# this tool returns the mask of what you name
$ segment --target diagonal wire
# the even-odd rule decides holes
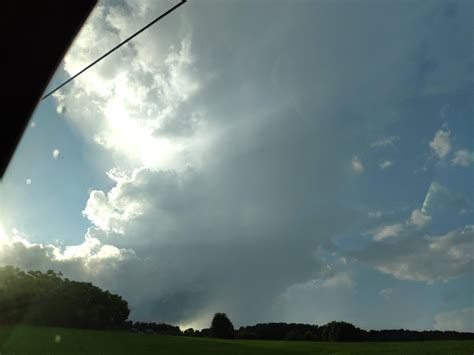
[[[185,3],[186,3],[186,0],[181,0],[181,2],[174,6],[151,22],[117,45],[90,64],[74,75],[54,89],[40,99],[43,100],[51,95],[58,90],[66,85],[80,75],[93,66],[113,52],[128,42],[154,24],[166,16]]]

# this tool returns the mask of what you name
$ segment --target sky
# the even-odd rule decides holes
[[[164,322],[197,328],[208,327],[214,312],[226,312],[236,326],[274,321],[322,324],[334,320],[344,320],[366,329],[400,328],[474,331],[474,102],[474,32],[472,28],[474,4],[468,1],[226,1],[192,0],[38,105],[0,187],[0,264],[38,270],[56,269],[71,279],[88,281],[128,299],[133,320]],[[100,1],[63,60],[49,87],[56,86],[176,3],[171,1]]]

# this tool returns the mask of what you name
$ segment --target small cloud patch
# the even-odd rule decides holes
[[[440,129],[436,133],[432,141],[429,143],[430,147],[435,154],[441,159],[445,158],[451,150],[451,146],[450,141],[451,131],[447,130]]]
[[[361,160],[356,156],[355,155],[352,159],[351,163],[352,169],[355,173],[360,174],[364,171],[364,167]]]
[[[409,223],[416,226],[416,227],[420,228],[426,225],[431,220],[431,216],[425,214],[421,211],[418,209],[414,209],[416,210],[413,210],[410,218]]]
[[[393,291],[394,290],[390,288],[386,288],[379,291],[379,295],[388,300],[391,298]]]
[[[389,237],[395,237],[399,235],[403,230],[403,225],[399,223],[397,224],[396,224],[384,226],[380,228],[375,232],[374,237],[373,239],[376,241],[380,241],[385,239]]]
[[[456,151],[452,160],[452,164],[460,166],[467,167],[473,163],[474,161],[474,152],[471,152],[465,149],[464,149]]]
[[[380,218],[382,214],[382,212],[380,211],[370,211],[372,212],[368,212],[368,216],[372,218]]]
[[[399,136],[389,136],[391,137],[387,137],[379,139],[370,144],[370,147],[373,148],[381,148],[389,146],[393,146],[399,139]]]
[[[390,160],[386,160],[384,161],[379,163],[379,168],[383,170],[391,167],[394,165],[394,162]]]

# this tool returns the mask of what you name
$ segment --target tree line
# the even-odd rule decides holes
[[[0,267],[0,323],[4,325],[21,324],[98,329],[122,327],[130,312],[127,301],[123,300],[120,296],[104,291],[90,283],[73,281],[62,277],[62,274],[49,270],[45,273],[38,271],[31,271],[25,272],[12,266]]]
[[[440,340],[474,340],[474,333],[450,331],[415,331],[402,329],[394,330],[373,330],[367,331],[357,327],[352,324],[341,321],[333,321],[321,326],[309,324],[295,323],[262,323],[251,326],[244,326],[235,331],[232,323],[224,313],[216,313],[211,324],[211,327],[200,331],[196,331],[186,330],[183,335],[213,337],[229,339],[266,340],[307,341],[328,341],[343,342],[348,341],[352,342],[369,341],[417,341]]]
[[[294,323],[269,323],[259,324],[252,326],[241,327],[235,334],[235,338],[240,339],[290,340],[293,341],[333,341],[340,342],[349,341],[353,342],[366,341],[417,341],[440,340],[474,340],[474,333],[449,331],[416,331],[403,329],[383,330],[372,330],[368,331],[359,328],[350,323],[339,321],[334,321],[322,326],[315,325]]]
[[[183,331],[177,326],[161,323],[132,321],[128,319],[130,312],[127,302],[118,295],[100,289],[90,283],[73,281],[66,278],[60,273],[50,270],[44,273],[40,271],[30,271],[26,272],[11,266],[0,267],[0,325],[22,324],[90,329],[116,329],[153,334],[231,339],[248,339],[302,341],[414,341],[437,340],[474,340],[474,333],[449,331],[414,331],[402,329],[394,330],[374,330],[366,331],[346,322],[331,322],[322,326],[299,323],[262,323],[250,326],[245,326],[235,329],[232,323],[225,313],[216,313],[213,318],[210,327],[201,330],[187,329]]]

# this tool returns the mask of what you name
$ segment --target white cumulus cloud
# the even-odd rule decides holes
[[[429,142],[430,147],[435,154],[441,159],[445,158],[451,150],[451,146],[450,141],[451,132],[452,131],[448,130],[441,129],[436,132],[434,137],[430,143]]]
[[[417,209],[416,209],[412,211],[409,222],[419,228],[421,228],[431,221],[431,216],[424,214],[421,210]]]
[[[419,235],[415,230],[391,243],[375,243],[362,251],[353,253],[355,257],[367,262],[383,273],[389,274],[401,280],[412,280],[430,283],[438,281],[444,281],[471,271],[474,263],[474,225],[468,225],[462,228],[458,228],[440,236]]]
[[[388,225],[382,226],[372,231],[373,236],[373,240],[380,241],[390,237],[397,237],[408,232],[414,227],[418,229],[422,228],[431,221],[431,216],[424,213],[418,209],[414,209],[409,218],[403,223],[399,223]]]
[[[26,236],[16,231],[11,236],[4,234],[0,240],[0,265],[13,265],[26,270],[43,270],[52,269],[62,271],[68,276],[81,280],[99,281],[110,277],[112,272],[117,271],[121,265],[135,259],[136,257],[134,251],[127,249],[120,249],[111,245],[103,244],[97,239],[87,235],[82,244],[69,246],[62,248],[53,244],[49,244],[33,243],[29,242]]]
[[[373,239],[376,241],[380,241],[385,239],[389,237],[395,237],[399,235],[403,230],[403,224],[397,223],[398,224],[389,225],[381,227],[375,231]]]
[[[160,38],[159,42],[169,47],[155,48],[154,40],[146,33],[128,46],[122,48],[115,54],[75,80],[67,87],[55,95],[57,102],[57,111],[67,116],[68,120],[86,139],[99,145],[110,152],[115,164],[126,163],[135,167],[146,166],[162,168],[180,168],[187,165],[195,152],[200,153],[198,146],[206,140],[203,130],[197,138],[201,113],[187,102],[200,90],[202,80],[195,68],[190,35],[170,36],[171,41]],[[149,15],[148,11],[138,11],[132,18],[123,6],[98,6],[76,40],[73,46],[64,58],[64,68],[67,73],[72,75],[100,55],[104,48],[110,48],[125,38],[133,27],[145,22]],[[197,164],[198,156],[192,163]]]
[[[474,162],[474,152],[471,152],[465,149],[463,149],[455,152],[454,157],[451,162],[455,165],[466,167],[470,165]]]

